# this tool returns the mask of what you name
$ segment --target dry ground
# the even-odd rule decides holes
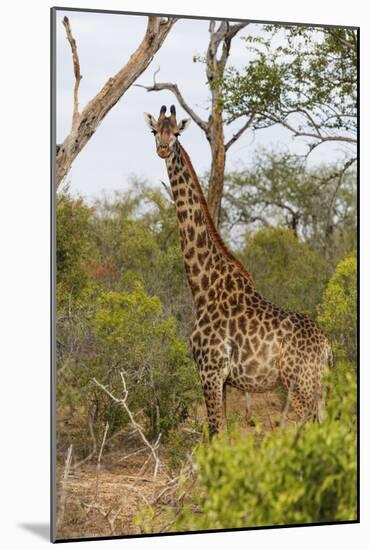
[[[171,505],[174,492],[176,488],[175,475],[170,467],[164,444],[159,448],[160,464],[156,479],[153,479],[154,464],[152,457],[145,468],[144,464],[150,453],[146,450],[137,454],[131,454],[143,447],[138,437],[119,442],[119,449],[103,453],[98,476],[96,460],[73,468],[73,462],[63,489],[62,479],[65,472],[65,466],[61,463],[57,468],[57,487],[58,519],[57,538],[61,539],[119,535],[133,535],[141,532],[135,520],[141,505],[152,505],[159,517],[155,524],[160,526],[160,512],[163,507]],[[263,434],[275,429],[281,417],[282,399],[278,392],[252,396],[251,409],[251,420],[246,420],[244,395],[233,389],[227,389],[227,411],[228,423],[237,422],[239,429],[249,437],[255,436],[256,425]],[[201,405],[196,412],[197,422],[201,424],[206,421],[205,405]],[[292,412],[288,416],[288,423],[296,421]],[[200,432],[197,439],[201,440]]]

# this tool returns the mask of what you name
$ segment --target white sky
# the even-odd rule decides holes
[[[165,162],[156,155],[153,137],[144,121],[143,112],[150,112],[157,117],[161,104],[177,106],[177,119],[189,117],[180,107],[174,95],[167,91],[147,93],[144,89],[132,86],[105,118],[94,135],[76,158],[67,177],[72,193],[79,193],[91,198],[100,195],[102,191],[123,190],[128,188],[130,178],[134,175],[160,186],[160,180],[167,181]],[[57,11],[57,143],[62,142],[70,130],[72,114],[74,77],[71,52],[61,19],[67,14],[78,48],[82,78],[79,91],[80,110],[126,62],[143,38],[147,22],[147,16]],[[204,55],[208,42],[208,21],[183,19],[176,23],[150,65],[136,82],[150,86],[153,81],[153,73],[160,67],[157,81],[169,81],[177,84],[187,102],[202,118],[207,119],[209,99],[204,63],[193,63],[193,55]],[[306,149],[301,138],[293,140],[289,131],[279,126],[246,133],[228,150],[226,169],[240,168],[251,163],[255,148],[264,147],[270,150],[287,149],[294,153],[302,154]],[[210,169],[210,150],[204,134],[193,121],[181,139],[191,158],[196,171],[200,176]],[[228,65],[243,68],[247,61],[247,52],[241,37],[250,34],[261,34],[261,24],[250,24],[233,39]],[[311,155],[310,162],[332,162],[343,154],[342,144],[330,144],[320,145]],[[242,118],[226,130],[226,137],[230,137],[243,122]]]

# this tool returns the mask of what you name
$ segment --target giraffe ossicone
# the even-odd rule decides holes
[[[223,424],[223,397],[225,386],[229,385],[250,393],[263,393],[282,385],[287,391],[288,401],[301,419],[312,416],[321,421],[324,404],[323,371],[326,367],[332,364],[332,350],[328,339],[314,322],[303,315],[285,310],[269,302],[258,293],[251,275],[224,243],[210,215],[204,195],[188,154],[178,140],[179,135],[187,128],[190,119],[185,119],[177,123],[175,106],[170,107],[170,116],[165,116],[166,107],[162,106],[157,120],[150,114],[145,113],[145,119],[155,137],[157,154],[165,159],[178,219],[179,236],[184,266],[196,309],[196,320],[190,340],[193,356],[198,366],[207,409],[210,435],[218,434]]]

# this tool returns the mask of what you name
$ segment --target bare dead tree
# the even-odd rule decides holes
[[[159,50],[172,27],[178,19],[174,18],[165,18],[149,16],[146,30],[143,40],[127,62],[114,77],[109,78],[102,88],[87,104],[80,113],[79,109],[78,94],[80,82],[82,78],[76,41],[72,34],[69,18],[64,17],[63,21],[68,41],[71,47],[75,79],[74,90],[72,123],[70,132],[63,142],[56,146],[56,186],[58,187],[68,173],[73,162],[83,148],[95,132],[98,126],[107,114],[152,61],[154,55]]]
[[[158,71],[154,73],[153,85],[147,86],[136,84],[149,92],[167,90],[172,92],[181,106],[205,134],[210,146],[212,159],[209,179],[208,196],[209,209],[215,224],[218,225],[220,216],[226,158],[227,151],[253,124],[255,115],[251,115],[229,140],[225,141],[224,130],[225,123],[223,113],[221,83],[230,53],[232,40],[240,30],[250,24],[246,22],[233,24],[222,20],[216,28],[216,20],[211,20],[209,27],[210,38],[205,60],[207,80],[211,95],[211,104],[208,119],[204,120],[192,109],[183,96],[177,84],[169,82],[156,82],[155,78]]]

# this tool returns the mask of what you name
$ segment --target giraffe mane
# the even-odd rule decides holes
[[[241,272],[248,280],[251,285],[255,288],[255,284],[251,274],[246,269],[240,261],[234,255],[225,244],[214,223],[212,218],[201,186],[188,154],[182,145],[178,142],[181,152],[188,170],[192,178],[196,188],[201,206],[203,211],[207,228],[213,240],[218,246],[223,253],[232,263],[238,267]]]

